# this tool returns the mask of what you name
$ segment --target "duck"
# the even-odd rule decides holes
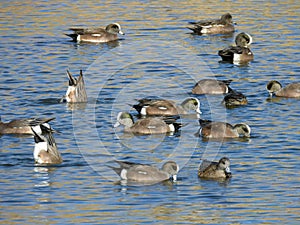
[[[284,87],[283,88],[279,81],[273,80],[269,82],[268,83],[266,87],[266,88],[272,98],[273,94],[278,97],[296,98],[300,97],[300,82],[296,82],[292,83],[289,84]]]
[[[251,130],[249,126],[245,123],[241,123],[233,125],[230,124],[225,122],[217,122],[208,120],[200,119],[199,118],[200,127],[201,125],[200,133],[202,137],[209,138],[217,138],[215,139],[222,138],[227,138],[250,137]]]
[[[143,182],[147,183],[160,182],[167,180],[171,178],[175,181],[177,180],[177,175],[179,171],[179,167],[176,162],[172,161],[168,161],[163,164],[161,169],[158,168],[154,166],[147,164],[143,164],[121,161],[114,161],[119,164],[120,167],[111,167],[120,177],[123,180],[131,181],[136,182]]]
[[[33,135],[33,133],[31,127],[36,127],[36,132],[40,134],[42,134],[42,130],[40,129],[40,125],[42,124],[45,126],[51,126],[47,123],[55,119],[55,117],[51,118],[31,118],[19,119],[15,119],[9,122],[2,122],[0,117],[0,134],[26,134]]]
[[[235,64],[239,64],[248,63],[248,62],[253,60],[254,56],[252,52],[249,47],[252,42],[252,38],[248,33],[242,32],[237,35],[235,40],[236,46],[230,46],[221,50],[219,50],[218,55],[222,57],[222,61],[226,61]]]
[[[64,34],[72,38],[73,41],[78,42],[102,43],[105,43],[118,40],[118,34],[125,35],[121,29],[121,28],[120,24],[116,23],[112,23],[112,24],[107,25],[105,29],[101,28],[78,28],[74,27],[68,29],[74,32],[70,34]]]
[[[82,70],[80,70],[80,74],[77,80],[67,69],[67,73],[69,80],[69,85],[65,95],[60,101],[61,102],[65,101],[64,100],[69,103],[82,103],[87,102],[87,95],[85,87],[83,75]]]
[[[178,130],[182,125],[179,123],[170,120],[166,122],[163,118],[157,117],[152,117],[142,118],[134,122],[134,120],[131,114],[127,112],[119,112],[117,117],[117,121],[114,126],[115,128],[121,125],[125,126],[124,131],[127,132],[141,134],[147,135],[150,134],[155,134],[172,133],[178,131]]]
[[[232,90],[229,86],[232,81],[233,80],[225,80],[207,79],[202,79],[195,84],[192,90],[192,94],[225,94],[231,92]]]
[[[184,99],[184,101],[179,105],[177,105],[174,101],[170,100],[162,99],[152,99],[146,98],[137,100],[138,104],[133,105],[132,107],[137,110],[138,113],[142,116],[172,116],[184,114],[188,114],[191,111],[193,111],[197,113],[197,114],[201,114],[200,107],[200,102],[197,98],[191,97]]]
[[[245,95],[240,92],[232,91],[234,92],[228,93],[228,94],[224,96],[222,103],[224,105],[228,108],[230,108],[242,105],[247,105],[248,103],[248,101]]]
[[[230,168],[230,162],[229,158],[225,157],[223,157],[217,162],[207,160],[203,160],[201,164],[200,165],[198,172],[198,176],[201,178],[215,179],[224,178],[228,178],[232,177],[232,174]]]
[[[42,123],[39,128],[41,129],[43,134],[39,134],[36,129],[36,127],[31,127],[34,137],[35,145],[33,154],[35,163],[39,165],[45,165],[58,164],[62,163],[63,160],[57,148],[57,146],[51,130],[48,126],[44,126]]]
[[[195,22],[188,22],[194,26],[192,27],[186,27],[191,30],[196,34],[201,34],[199,35],[206,34],[221,34],[232,33],[235,31],[234,24],[232,20],[232,15],[229,13],[225,13],[227,14],[223,14],[220,19],[211,20],[207,20]]]

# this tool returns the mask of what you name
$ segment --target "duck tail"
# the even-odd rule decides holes
[[[175,131],[178,131],[181,127],[186,126],[181,123],[175,122],[176,123],[172,123],[175,129]]]
[[[111,166],[108,165],[108,167],[112,169],[120,176],[122,169],[122,168],[115,167]]]
[[[193,32],[198,34],[199,33],[200,33],[201,28],[199,31],[199,27],[185,27],[188,29],[192,30]]]
[[[210,123],[212,121],[210,120],[199,119],[199,123],[201,127],[203,127]]]
[[[140,114],[143,107],[141,104],[134,104],[136,105],[131,105],[132,109],[133,108]]]
[[[71,34],[67,34],[65,33],[66,36],[71,37],[73,41],[77,41],[78,34],[73,33]]]
[[[228,86],[231,84],[232,80],[222,80],[222,82],[226,84]]]
[[[228,93],[235,93],[237,92],[228,86]]]

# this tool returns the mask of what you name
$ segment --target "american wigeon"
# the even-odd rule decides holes
[[[172,133],[178,130],[181,126],[181,124],[174,122],[173,121],[168,124],[166,121],[161,118],[157,117],[151,117],[139,119],[135,123],[131,114],[127,112],[119,112],[118,116],[117,117],[117,121],[114,126],[115,127],[122,125],[124,126],[124,131],[127,132],[142,134],[155,134]]]
[[[171,177],[175,182],[177,179],[177,174],[179,170],[179,167],[176,162],[172,161],[168,161],[164,163],[161,169],[158,168],[150,165],[144,164],[138,164],[130,162],[116,161],[120,166],[119,168],[114,167],[110,167],[121,177],[121,179],[130,181],[141,182],[160,182],[165,180],[169,180]]]
[[[205,160],[203,160],[199,168],[198,172],[198,176],[201,178],[217,179],[220,178],[230,178],[232,175],[230,169],[230,162],[229,158],[225,157],[222,158],[218,161],[220,162],[216,162]]]
[[[71,34],[65,34],[73,39],[73,41],[82,42],[103,43],[117,40],[118,38],[118,34],[120,34],[124,35],[124,33],[122,32],[120,24],[116,23],[111,24],[107,25],[105,29],[101,28],[69,28],[74,32]]]
[[[248,125],[244,123],[240,123],[235,125],[234,126],[228,123],[222,122],[215,122],[208,120],[199,119],[199,121],[201,128],[200,133],[203,137],[208,138],[229,138],[246,137],[250,137],[251,130],[249,126]]]
[[[252,52],[249,47],[249,46],[252,42],[252,38],[249,34],[242,32],[236,36],[235,43],[236,41],[236,46],[230,46],[219,51],[218,54],[222,59],[224,61],[230,62],[235,64],[239,64],[246,63],[253,60],[254,56]]]
[[[222,103],[223,104],[227,107],[229,108],[237,106],[244,105],[248,104],[248,101],[245,95],[239,92],[234,91],[230,93],[229,93],[226,95],[225,95],[223,100]]]
[[[32,131],[34,134],[35,145],[33,154],[34,158],[36,164],[42,164],[46,165],[55,164],[59,164],[63,161],[61,156],[59,152],[58,151],[56,143],[52,134],[52,130],[48,127],[43,125],[40,125],[40,129],[41,129],[43,134],[38,134],[35,127],[32,127]]]
[[[203,79],[199,81],[198,81],[193,88],[192,91],[193,94],[225,94],[231,91],[232,90],[229,86],[232,80],[225,80],[207,79]]]
[[[0,134],[33,134],[31,127],[36,127],[36,132],[40,134],[42,133],[41,129],[40,128],[40,124],[46,124],[56,118],[34,118],[20,119],[16,119],[6,123],[1,121],[1,117],[0,120]]]
[[[187,114],[191,111],[193,111],[199,114],[201,113],[200,108],[200,103],[198,99],[193,97],[189,97],[184,100],[180,105],[177,105],[174,101],[163,99],[141,99],[137,100],[139,103],[135,105],[131,106],[136,109],[140,115],[145,116],[150,116],[154,115],[159,116],[159,115],[164,116],[170,116],[183,114]]]
[[[87,96],[84,82],[82,70],[80,70],[80,74],[78,78],[79,79],[77,79],[71,75],[71,74],[67,69],[67,73],[69,80],[69,85],[66,94],[61,100],[61,102],[64,100],[69,103],[80,103],[87,102]]]
[[[222,15],[220,19],[212,20],[206,20],[195,22],[191,22],[189,23],[193,25],[193,27],[189,27],[187,28],[191,30],[196,34],[222,34],[235,32],[233,31],[235,30],[234,25],[232,19],[232,15],[228,13],[227,13],[223,15]]]
[[[297,82],[289,84],[284,87],[277,81],[273,80],[274,81],[270,81],[267,85],[266,88],[272,98],[273,93],[274,94],[279,97],[292,97],[290,98],[296,97],[294,98],[300,97],[300,82]]]

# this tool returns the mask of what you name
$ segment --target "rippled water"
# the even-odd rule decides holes
[[[0,156],[1,186],[0,224],[54,223],[65,224],[75,223],[122,224],[234,224],[296,224],[300,219],[300,181],[298,168],[300,156],[299,99],[269,98],[264,86],[270,80],[275,79],[285,84],[299,80],[300,61],[299,3],[288,1],[259,3],[252,1],[242,3],[195,1],[183,2],[179,1],[131,2],[124,4],[117,2],[100,3],[96,1],[87,3],[70,1],[65,3],[42,1],[38,3],[29,1],[1,1],[0,69],[1,119],[7,121],[17,118],[38,116],[43,117],[56,116],[53,127],[61,132],[55,138],[64,161],[61,165],[47,168],[34,166],[32,153],[34,144],[33,137],[6,135],[0,137]],[[202,118],[208,119],[225,120],[231,123],[246,122],[252,127],[252,137],[248,140],[231,140],[220,143],[215,141],[208,142],[196,136],[199,128],[197,118],[189,116],[180,119],[185,125],[179,134],[171,136],[129,136],[112,126],[119,111],[128,111],[135,113],[130,106],[135,103],[135,99],[150,96],[157,96],[172,99],[179,103],[191,93],[194,82],[205,77],[214,77],[233,80],[231,87],[246,94],[249,102],[247,106],[226,110],[220,103],[223,96],[197,96],[201,102]],[[234,42],[234,35],[192,36],[186,28],[188,21],[218,17],[225,12],[231,12],[237,25],[237,32],[244,31],[253,35],[252,50],[256,59],[245,67],[221,63],[217,51]],[[110,159],[120,159],[161,165],[166,159],[175,159],[181,167],[176,183],[168,182],[147,186],[135,186],[119,184],[119,178],[104,164]],[[98,45],[73,43],[63,34],[71,26],[103,26],[112,22],[119,22],[126,34],[119,42]],[[218,159],[224,155],[231,159],[233,178],[226,182],[202,180],[197,177],[197,171],[201,158]],[[88,104],[74,106],[57,103],[67,88],[66,68],[76,75],[83,68],[89,99]]]

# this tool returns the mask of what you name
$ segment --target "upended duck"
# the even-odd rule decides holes
[[[67,74],[69,79],[68,88],[65,95],[60,101],[61,102],[65,101],[64,100],[69,103],[83,103],[87,102],[87,95],[85,87],[83,75],[82,70],[80,70],[80,74],[77,80],[67,69]]]
[[[41,165],[45,165],[58,164],[62,163],[63,160],[57,148],[57,146],[53,136],[51,128],[42,124],[41,126],[40,124],[40,130],[41,128],[43,134],[39,134],[36,130],[36,127],[32,127],[32,132],[34,133],[34,137],[35,145],[33,154],[35,163]]]

